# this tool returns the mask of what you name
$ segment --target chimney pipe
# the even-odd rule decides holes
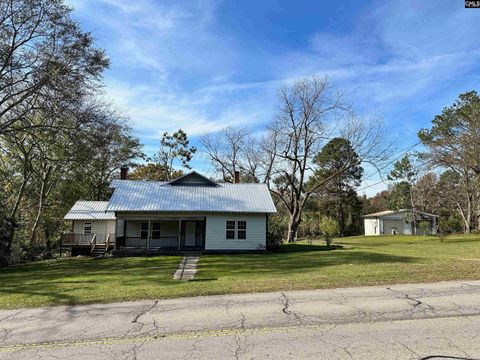
[[[120,179],[122,180],[126,180],[128,176],[128,170],[129,170],[127,166],[126,167],[125,165],[120,168]]]
[[[234,174],[234,183],[240,183],[240,173],[239,171],[235,171]]]

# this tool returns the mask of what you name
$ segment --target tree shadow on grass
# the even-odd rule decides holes
[[[156,284],[160,286],[170,283],[171,273],[176,267],[179,259],[158,257],[159,258],[123,258],[119,259],[113,258],[94,260],[90,258],[79,259],[75,258],[69,258],[58,260],[32,263],[0,270],[0,296],[5,296],[4,300],[10,303],[9,295],[12,303],[17,299],[22,303],[19,305],[43,303],[70,305],[75,304],[102,301],[102,291],[108,291],[108,286],[118,285],[128,289]],[[106,294],[105,299],[109,298]]]
[[[267,254],[246,254],[231,256],[212,256],[208,255],[203,257],[200,263],[200,270],[203,275],[209,277],[236,276],[256,276],[263,273],[268,274],[284,275],[286,276],[294,274],[305,273],[318,270],[322,268],[341,265],[354,265],[386,263],[412,263],[418,261],[418,258],[409,256],[399,256],[366,251],[350,251],[347,249],[332,251],[328,251],[320,246],[310,245],[299,245],[297,246],[289,246],[288,251],[278,252]]]
[[[289,244],[281,248],[279,252],[264,254],[205,255],[200,259],[198,276],[193,283],[180,283],[172,279],[172,274],[175,270],[179,260],[173,257],[129,258],[111,258],[99,260],[83,259],[68,259],[57,261],[48,261],[29,264],[0,271],[0,294],[13,303],[17,298],[21,306],[28,304],[58,304],[71,305],[81,303],[124,300],[132,294],[132,299],[142,297],[137,294],[145,293],[147,298],[169,296],[171,289],[187,296],[191,293],[193,285],[207,287],[218,279],[229,277],[245,280],[278,275],[288,277],[296,274],[321,273],[322,268],[341,265],[350,265],[388,263],[411,263],[419,260],[414,257],[398,256],[338,247],[330,248],[321,245]],[[106,295],[102,298],[104,292],[108,291],[109,287],[113,286],[118,290],[115,296]],[[215,293],[215,288],[207,288]]]
[[[292,253],[318,251],[330,251],[342,249],[344,248],[343,245],[337,244],[329,246],[324,245],[306,244],[292,243],[294,244],[289,244],[283,245],[278,249],[271,253]]]

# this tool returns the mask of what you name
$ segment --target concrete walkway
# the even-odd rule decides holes
[[[187,281],[193,279],[195,274],[197,271],[197,265],[201,256],[184,256],[178,266],[178,267],[173,276],[173,280],[182,280]]]
[[[288,359],[383,359],[387,360],[440,359],[480,359],[480,281],[457,281],[429,284],[408,284],[370,287],[227,295],[103,304],[52,307],[0,311],[0,360],[46,359],[139,360],[202,359],[215,360]]]

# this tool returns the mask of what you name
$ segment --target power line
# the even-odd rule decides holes
[[[356,190],[358,192],[380,184],[383,183],[387,184],[385,180],[382,179],[381,181],[369,185]],[[417,169],[427,164],[430,161],[426,161],[418,165],[413,167],[413,169]]]
[[[384,169],[392,164],[403,156],[411,150],[420,144],[421,143],[420,141],[416,143],[407,147],[407,148],[400,150],[401,151],[400,155],[395,158],[388,163],[384,165],[384,167],[380,170],[384,170]],[[365,177],[363,177],[362,181],[363,181],[377,174],[378,173],[380,173],[381,172],[377,169],[376,171]]]

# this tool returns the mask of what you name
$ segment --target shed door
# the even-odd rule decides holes
[[[384,234],[389,235],[399,234],[403,234],[404,233],[403,228],[403,223],[405,223],[401,220],[389,220],[385,219],[384,222]]]

